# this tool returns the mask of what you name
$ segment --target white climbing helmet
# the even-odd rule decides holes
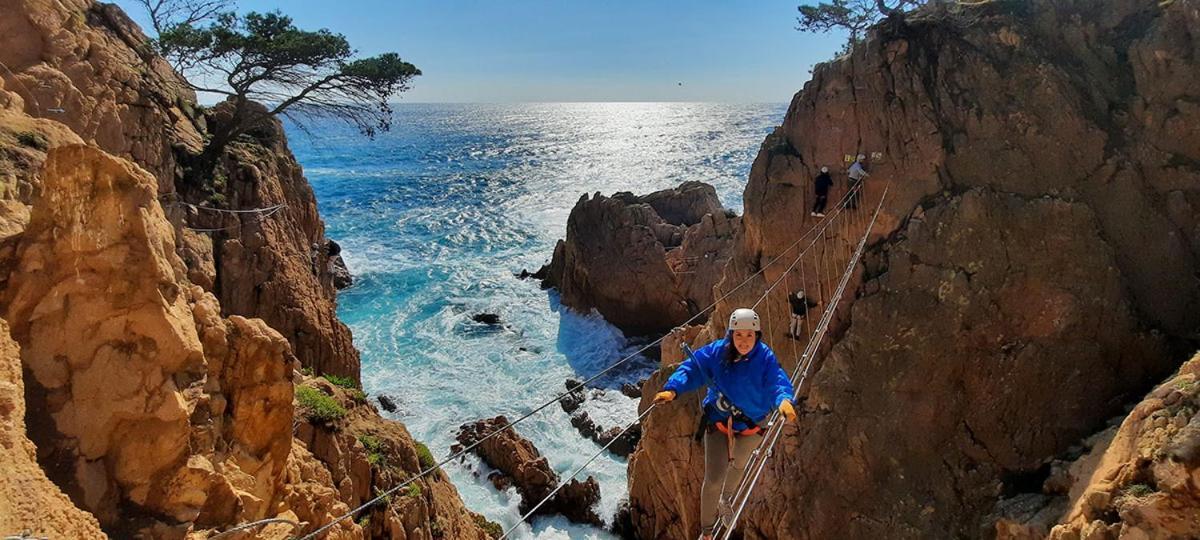
[[[866,159],[866,155],[862,154],[858,154],[857,157],[857,161],[862,161]]]
[[[829,170],[827,166],[822,166],[820,170],[821,170],[822,173],[828,173]]]
[[[754,310],[746,308],[741,308],[734,311],[729,318],[728,331],[741,330],[746,330],[761,331],[761,326],[760,319],[758,315]]]

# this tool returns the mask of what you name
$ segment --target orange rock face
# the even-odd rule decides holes
[[[89,0],[3,0],[0,4],[0,59],[8,69],[2,73],[8,89],[23,97],[24,112],[32,117],[53,119],[64,124],[85,141],[115,155],[132,160],[154,175],[166,190],[171,192],[178,163],[175,146],[199,151],[202,140],[198,126],[190,116],[195,103],[194,94],[164,60],[148,53],[143,33],[115,6],[95,3]]]
[[[229,178],[221,194],[227,209],[245,210],[283,203],[285,207],[264,223],[257,214],[232,215],[196,210],[182,203],[222,206],[206,200],[212,195],[182,181],[183,168],[202,148],[207,119],[197,112],[194,93],[163,59],[153,55],[141,31],[117,6],[90,1],[4,0],[0,4],[0,60],[9,70],[0,72],[6,89],[20,97],[18,103],[28,116],[60,121],[84,141],[137,164],[158,178],[157,193],[171,203],[163,209],[176,230],[176,244],[191,281],[218,295],[225,314],[262,318],[288,339],[301,363],[322,372],[358,378],[359,360],[348,330],[336,317],[333,271],[314,195],[288,148],[280,125],[271,121],[259,145],[235,145],[224,159]],[[189,229],[222,229],[214,232],[197,232]]]
[[[1115,433],[1071,468],[1075,482],[1070,491],[1071,506],[1059,525],[1053,528],[1049,538],[1056,540],[1090,538],[1105,539],[1128,538],[1200,538],[1200,391],[1200,356],[1185,364],[1176,375],[1156,388],[1130,412]]]
[[[73,538],[97,538],[102,536],[99,525],[93,516],[77,508],[61,490],[47,478],[37,462],[33,443],[26,437],[25,422],[25,397],[19,348],[8,335],[8,325],[0,320],[0,471],[5,472],[0,477],[0,530],[16,533],[26,530],[36,536],[57,536]]]
[[[258,141],[235,144],[226,157],[226,209],[246,209],[272,202],[286,205],[271,222],[200,214],[186,204],[195,193],[176,189],[187,157],[199,151],[205,121],[193,112],[194,97],[160,59],[146,53],[144,38],[116,7],[82,0],[59,1],[0,1],[0,81],[0,313],[11,316],[14,340],[23,345],[19,362],[0,379],[2,443],[15,451],[0,456],[0,475],[19,480],[0,484],[0,527],[55,532],[74,538],[102,537],[98,525],[114,537],[200,538],[265,516],[300,522],[300,531],[312,530],[419,470],[415,443],[401,425],[381,418],[371,406],[354,407],[354,425],[323,426],[326,438],[293,438],[293,426],[304,426],[293,409],[293,379],[301,365],[358,378],[358,360],[347,329],[336,319],[329,252],[311,191],[276,122],[257,132]],[[368,519],[340,521],[327,538],[484,538],[486,521],[465,509],[449,481],[439,474],[420,483],[424,497],[375,506]],[[387,441],[387,461],[375,464],[359,436],[372,433]],[[289,538],[299,531],[286,524],[271,524],[255,533],[262,538]],[[210,224],[222,233],[194,231]],[[29,517],[30,504],[38,504],[39,516]]]
[[[643,334],[665,330],[682,323],[713,302],[713,288],[730,256],[730,249],[739,220],[725,215],[713,187],[699,182],[686,182],[677,188],[664,190],[640,197],[627,193],[581,198],[571,212],[567,227],[566,239],[557,243],[552,262],[542,270],[545,274],[544,286],[557,288],[565,305],[584,312],[595,308],[610,322],[631,334]]]
[[[304,385],[315,389],[334,400],[348,412],[344,417],[331,422],[313,421],[301,411],[297,418],[296,446],[303,446],[319,462],[324,464],[329,479],[312,484],[320,489],[309,491],[325,497],[332,495],[356,507],[395,487],[432,465],[428,460],[441,458],[423,452],[402,424],[381,418],[375,408],[354,392],[333,385],[321,378],[305,380]],[[421,539],[452,538],[468,540],[485,540],[489,537],[482,527],[487,519],[464,508],[453,485],[442,471],[436,470],[425,477],[395,492],[386,500],[363,511],[357,518],[362,523],[364,537],[372,538],[402,538]],[[327,523],[333,515],[314,516],[303,518],[311,524],[305,531]],[[289,503],[293,506],[324,508],[329,506]],[[346,526],[355,524],[355,520],[345,520]],[[332,493],[322,486],[334,486]]]
[[[155,198],[157,181],[134,165],[87,146],[53,148],[47,161],[42,194],[34,203],[30,223],[17,247],[15,269],[5,293],[6,311],[29,374],[30,417],[37,420],[32,434],[52,477],[108,527],[119,523],[119,506],[127,503],[178,522],[221,522],[266,516],[280,486],[290,443],[291,393],[291,359],[287,342],[259,320],[222,319],[214,297],[185,282],[182,263],[175,254],[172,230]]]
[[[324,225],[318,213],[314,194],[288,147],[282,124],[272,119],[255,131],[256,144],[235,143],[226,154],[223,165],[229,173],[225,195],[231,207],[249,209],[285,205],[265,219],[256,214],[224,214],[205,211],[192,211],[187,220],[190,227],[222,230],[203,240],[198,256],[189,257],[194,274],[198,265],[212,266],[214,287],[225,313],[261,318],[288,339],[302,365],[313,368],[318,374],[327,373],[359,379],[359,353],[353,346],[350,330],[336,317],[336,290],[333,283],[334,273],[324,234]],[[185,201],[202,196],[183,187],[181,195]]]

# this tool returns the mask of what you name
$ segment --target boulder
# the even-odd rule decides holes
[[[558,288],[563,304],[580,311],[597,310],[611,323],[632,335],[659,333],[682,323],[712,301],[712,287],[720,277],[720,269],[728,259],[737,221],[726,216],[712,187],[699,182],[686,182],[677,188],[657,192],[641,197],[628,193],[618,193],[608,198],[597,193],[590,199],[586,194],[577,202],[568,219],[566,239],[557,244],[551,262],[538,273],[546,275],[542,286]],[[615,259],[623,262],[618,265],[611,264]]]
[[[493,484],[499,489],[503,486],[514,485],[521,496],[521,512],[527,512],[544,499],[559,485],[560,479],[534,445],[511,429],[507,429],[472,449],[487,465],[494,468],[506,478],[491,478]],[[572,480],[537,510],[538,514],[561,514],[576,522],[600,525],[601,521],[592,508],[599,500],[599,485],[590,475],[585,481]],[[490,433],[508,424],[504,415],[462,425],[456,439],[461,446],[451,450],[457,452],[460,448],[474,444]]]

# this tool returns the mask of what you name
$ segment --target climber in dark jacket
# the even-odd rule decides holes
[[[788,297],[791,309],[791,320],[789,328],[789,335],[794,338],[800,338],[803,327],[803,322],[810,308],[817,306],[819,303],[808,298],[803,290],[799,290]]]
[[[704,420],[705,474],[701,495],[701,539],[709,540],[716,523],[719,501],[726,485],[735,487],[740,483],[749,455],[759,443],[763,429],[758,425],[777,409],[786,421],[795,421],[796,414],[792,403],[794,388],[786,372],[782,369],[769,346],[761,340],[761,324],[758,316],[752,309],[736,309],[730,317],[726,337],[717,340],[696,351],[678,367],[654,399],[655,403],[669,402],[679,395],[707,385],[708,389],[702,404]]]
[[[828,171],[828,167],[822,167],[821,172],[815,179],[814,183],[816,199],[810,215],[817,217],[824,217],[824,212],[827,203],[829,190],[833,183],[832,179]]]

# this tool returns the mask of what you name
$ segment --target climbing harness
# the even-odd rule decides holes
[[[793,402],[797,401],[831,321],[865,248],[867,239],[877,220],[890,188],[890,179],[885,186],[879,202],[869,222],[865,222],[862,236],[855,247],[846,254],[846,269],[842,274],[817,327],[812,334],[802,356],[790,378],[794,387]],[[778,421],[779,412],[775,411],[769,417],[767,431],[759,446],[751,454],[741,480],[732,500],[732,517],[719,520],[713,531],[714,538],[729,539],[752,493],[758,482],[775,445],[781,437],[783,423]],[[786,278],[788,270],[769,288],[768,292]]]
[[[701,414],[695,437],[696,442],[702,441],[704,435],[714,429],[725,435],[727,442],[727,455],[731,464],[734,460],[734,452],[735,438],[761,434],[762,430],[753,419],[748,416],[729,399],[716,383],[717,382],[700,368],[699,371],[717,393],[717,398],[712,406],[717,410],[727,415],[724,420],[711,421],[705,413]],[[694,358],[694,352],[686,342],[679,345],[686,357]],[[734,429],[734,421],[747,427],[740,430]]]
[[[731,401],[720,388],[714,379],[704,372],[703,367],[698,370],[718,395],[713,405],[715,409],[727,415],[724,420],[709,421],[707,412],[701,412],[696,438],[697,443],[702,440],[704,435],[714,429],[725,435],[728,464],[728,468],[734,468],[736,459],[735,450],[737,437],[763,436],[762,428]],[[723,477],[718,499],[718,520],[727,522],[732,516],[732,507],[726,495],[728,472]],[[694,359],[694,350],[684,341],[680,346],[686,357]],[[748,427],[738,431],[733,427],[736,422]],[[758,322],[757,315],[754,322]],[[731,342],[728,346],[733,346]]]

